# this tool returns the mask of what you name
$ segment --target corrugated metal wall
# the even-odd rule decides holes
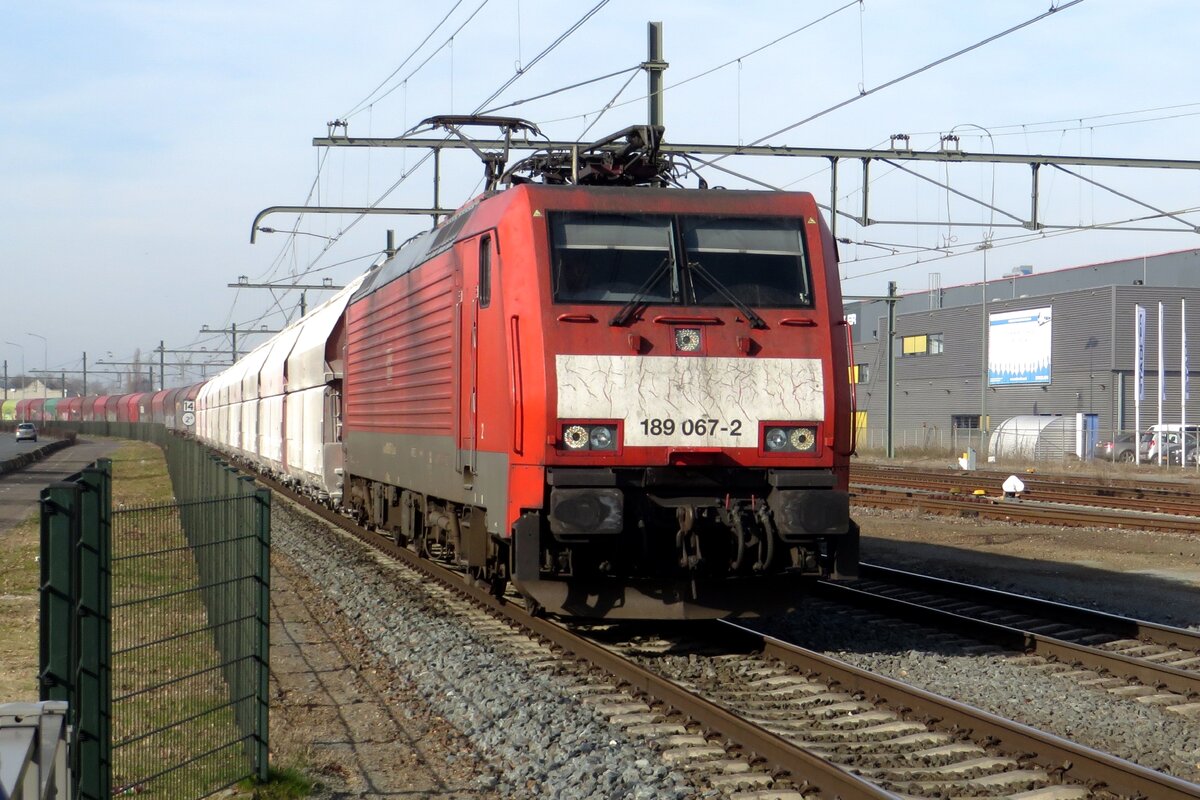
[[[1180,300],[1187,299],[1191,372],[1194,383],[1200,373],[1200,289],[1126,284],[1061,291],[1041,296],[997,298],[989,291],[989,314],[1050,307],[1052,311],[1052,349],[1051,384],[1045,385],[990,386],[986,400],[990,429],[1015,415],[1096,413],[1101,432],[1134,428],[1134,305],[1140,304],[1147,309],[1146,392],[1140,420],[1142,428],[1157,421],[1158,303],[1164,302],[1165,422],[1179,422],[1181,397],[1180,359],[1181,353]],[[894,428],[897,443],[928,442],[928,447],[951,442],[954,415],[978,417],[982,410],[982,323],[979,304],[896,314]],[[886,307],[881,303],[867,305],[857,320],[856,363],[869,365],[869,380],[858,387],[859,409],[867,412],[866,446],[879,445],[886,423]],[[935,355],[903,355],[903,336],[941,333],[944,351]],[[1200,382],[1195,383],[1188,405],[1188,419],[1200,422]]]

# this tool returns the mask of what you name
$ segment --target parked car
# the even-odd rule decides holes
[[[1137,438],[1133,432],[1119,433],[1108,440],[1099,442],[1093,449],[1093,458],[1117,462],[1134,462],[1136,458],[1135,448]],[[1141,438],[1142,460],[1145,460],[1150,438],[1148,434],[1143,434]]]
[[[24,422],[17,425],[15,433],[15,439],[18,443],[23,440],[30,440],[36,443],[38,436],[36,426],[32,423]]]
[[[1186,464],[1191,467],[1196,465],[1200,456],[1200,435],[1189,432],[1187,436],[1186,453]],[[1184,451],[1179,441],[1166,443],[1164,450],[1164,459],[1169,465],[1182,466]]]

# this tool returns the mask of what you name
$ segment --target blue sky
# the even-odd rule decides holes
[[[470,112],[596,4],[525,0],[348,3],[93,0],[7,4],[0,41],[0,251],[0,353],[10,368],[79,370],[82,355],[120,361],[154,348],[228,350],[228,339],[199,329],[282,324],[300,296],[226,288],[242,274],[255,281],[287,279],[312,269],[305,282],[343,281],[364,270],[392,227],[402,241],[425,224],[420,220],[307,216],[299,230],[342,239],[322,254],[326,239],[261,234],[257,246],[248,242],[253,215],[266,206],[303,204],[315,182],[323,205],[365,205],[376,201],[419,157],[397,151],[332,149],[323,160],[310,141],[347,112],[352,136],[395,136],[430,114]],[[1200,92],[1195,89],[1200,10],[1184,0],[1139,3],[1087,0],[1028,27],[769,140],[776,145],[882,148],[893,133],[909,133],[914,149],[937,149],[940,134],[955,130],[965,151],[1200,159]],[[646,57],[646,21],[664,22],[668,87],[744,55],[733,64],[667,91],[667,139],[677,142],[748,143],[1047,11],[1048,0],[965,3],[821,0],[809,2],[635,2],[611,0],[556,50],[531,67],[496,102],[514,101],[639,64]],[[982,255],[973,248],[989,215],[928,184],[876,166],[872,174],[872,216],[935,223],[918,227],[840,225],[853,244],[842,247],[844,287],[848,294],[878,293],[893,279],[906,291],[980,280]],[[995,227],[986,270],[994,277],[1025,263],[1040,270],[1199,246],[1196,234],[1098,232],[1008,240],[1015,232]],[[645,77],[639,72],[620,94],[628,74],[503,111],[531,119],[553,139],[592,139],[645,119]],[[1042,174],[1044,219],[1087,224],[1146,213],[1062,174]],[[1023,213],[1028,207],[1027,169],[966,167],[926,173]],[[1164,210],[1197,206],[1197,173],[1089,174]],[[828,165],[813,161],[732,159],[723,164],[775,186],[812,191],[823,204],[829,201]],[[446,156],[442,203],[459,205],[479,190],[480,168],[472,155]],[[429,205],[431,174],[424,167],[397,186],[384,205]],[[844,171],[841,207],[859,203],[853,168]],[[403,85],[399,83],[478,9],[475,17]],[[828,18],[756,54],[750,52],[827,14]],[[10,302],[17,286],[34,288],[36,303]],[[708,182],[743,187],[739,179],[710,174]],[[288,229],[295,219],[274,216],[266,225]],[[383,82],[387,96],[359,106]],[[415,50],[417,55],[389,82],[384,81]],[[418,46],[450,11],[446,24]]]

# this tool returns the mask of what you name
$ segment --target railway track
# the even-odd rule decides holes
[[[1200,497],[1189,496],[1186,488],[1168,484],[1157,486],[1109,486],[1092,483],[1075,484],[1056,480],[1033,481],[1022,475],[1028,491],[1018,498],[1005,497],[999,487],[1003,479],[997,473],[988,478],[975,474],[913,472],[887,467],[854,467],[851,479],[852,500],[857,506],[896,510],[915,509],[929,513],[1080,527],[1098,527],[1175,532],[1194,532],[1200,525]]]
[[[1027,523],[1057,525],[1068,527],[1090,527],[1184,533],[1194,533],[1200,526],[1198,517],[1167,515],[1150,512],[1134,515],[1128,512],[1108,511],[1093,507],[1078,506],[1024,499],[953,495],[900,487],[871,487],[851,485],[852,505],[893,510],[915,510],[938,515],[974,517]]]
[[[899,797],[1019,797],[1025,800],[1056,800],[1127,797],[1200,797],[1200,787],[1126,762],[988,713],[745,628],[732,626],[745,636],[746,654],[699,658],[688,643],[652,640],[615,646],[632,657],[652,661],[677,660],[682,684],[706,694],[785,740],[872,781]]]
[[[1106,508],[1142,511],[1151,506],[1158,512],[1200,517],[1200,496],[1196,491],[1200,475],[1188,473],[1189,481],[1152,481],[1133,479],[1099,479],[1084,477],[1074,479],[1023,473],[1019,476],[1026,487],[1026,496],[1049,502],[1101,506]],[[991,496],[1002,495],[1001,484],[1012,472],[996,471],[962,471],[931,469],[914,470],[910,467],[897,467],[855,463],[851,470],[851,483],[855,485],[900,486],[928,491],[970,495],[977,489],[983,489]]]
[[[457,572],[428,560],[317,505],[303,503],[311,511],[478,605],[512,631],[524,632],[563,655],[555,661],[578,660],[580,675],[599,668],[607,677],[580,679],[571,691],[632,736],[645,737],[669,766],[697,775],[701,784],[742,798],[884,798],[926,796],[1024,797],[1028,800],[1068,800],[1135,796],[1171,798],[1200,797],[1200,787],[879,676],[744,628],[691,626],[691,632],[718,630],[702,647],[677,660],[682,670],[652,669],[622,648],[554,622],[529,616],[512,597],[498,599]]]
[[[850,584],[820,583],[814,595],[920,624],[931,625],[1036,658],[1080,668],[1079,679],[1093,686],[1116,691],[1200,719],[1200,632],[1149,623],[1080,607],[868,564],[860,564],[860,580]]]

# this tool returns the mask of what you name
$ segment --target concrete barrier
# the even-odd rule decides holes
[[[0,797],[39,799],[68,798],[72,796],[67,759],[68,726],[66,725],[67,703],[60,701],[48,701],[39,703],[12,703],[0,705]]]
[[[0,460],[0,474],[4,474],[21,468],[42,459],[51,454],[74,444],[76,437],[75,432],[67,432],[58,440],[41,445],[36,448],[5,460]]]

